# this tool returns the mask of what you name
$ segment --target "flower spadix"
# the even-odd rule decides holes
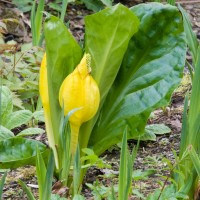
[[[100,96],[99,89],[97,84],[93,78],[90,73],[91,71],[90,65],[91,61],[91,57],[90,54],[85,54],[79,64],[72,73],[67,76],[63,82],[60,88],[59,95],[59,101],[62,108],[63,106],[65,115],[74,109],[80,108],[72,114],[69,119],[71,130],[71,151],[73,155],[75,153],[78,141],[78,137],[80,126],[85,122],[91,119],[96,113],[98,109],[100,100]]]

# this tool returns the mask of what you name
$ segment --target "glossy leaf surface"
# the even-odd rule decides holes
[[[177,8],[169,5],[165,5],[157,3],[153,3],[149,4],[141,4],[130,9],[140,20],[140,24],[139,31],[131,38],[127,51],[120,69],[113,85],[109,92],[102,109],[98,120],[92,132],[90,139],[89,145],[92,146],[97,154],[101,154],[106,149],[112,145],[120,141],[124,129],[127,123],[130,128],[128,137],[132,138],[137,136],[143,134],[146,123],[149,116],[150,112],[159,107],[166,105],[169,101],[173,91],[181,80],[185,58],[186,51],[185,38],[183,31],[182,17]]]
[[[129,9],[119,3],[118,5],[106,9],[102,11],[92,15],[85,17],[85,26],[86,30],[85,37],[85,46],[86,52],[91,54],[92,59],[91,67],[92,69],[91,74],[97,83],[99,87],[101,100],[100,103],[100,110],[111,87],[116,77],[123,59],[123,57],[127,49],[129,41],[135,32],[137,32],[139,25],[139,20]],[[80,141],[80,147],[86,147],[89,139],[92,127],[96,121],[97,114],[95,118],[87,123],[81,128],[80,133],[81,138]]]
[[[32,165],[30,164],[35,165],[36,150],[38,146],[38,149],[40,149],[40,152],[43,153],[47,152],[46,146],[40,142],[34,140],[22,138],[15,137],[13,138],[8,139],[1,141],[0,142],[0,168],[15,168],[26,165],[27,164]]]
[[[121,64],[123,57],[128,46],[128,43],[133,34],[138,30],[139,22],[138,18],[128,9],[120,4],[111,8],[108,8],[98,13],[85,17],[86,35],[86,52],[91,54],[92,58],[92,75],[96,81],[99,87],[101,96],[101,100],[105,98],[109,90],[115,79]]]

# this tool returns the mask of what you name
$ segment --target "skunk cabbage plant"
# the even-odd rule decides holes
[[[69,122],[73,125],[73,118],[83,112],[85,112],[83,106],[90,107],[91,111],[86,118],[84,116],[79,122],[79,130],[77,135],[80,148],[92,148],[98,156],[111,146],[121,141],[124,130],[127,129],[127,138],[134,138],[143,134],[147,120],[151,112],[159,107],[167,105],[170,100],[172,93],[179,83],[182,77],[185,62],[186,48],[185,37],[181,13],[174,6],[157,3],[150,3],[148,4],[140,4],[129,9],[121,4],[113,6],[94,14],[85,17],[85,38],[83,49],[77,42],[65,25],[57,17],[51,16],[47,17],[44,24],[44,33],[46,44],[46,54],[42,63],[40,75],[40,92],[45,114],[46,128],[50,147],[53,149],[56,167],[58,171],[62,170],[63,160],[65,159],[62,155],[60,127],[63,119],[63,112],[67,113],[72,108],[77,107],[75,112],[72,112],[69,118]],[[65,81],[76,72],[78,64],[82,62],[83,55],[90,55],[91,63],[90,61],[91,72],[88,68],[83,70],[92,82],[92,89],[88,87],[86,91],[91,91],[91,95],[84,104],[79,103],[87,93],[83,95],[79,92],[86,89],[77,90],[77,93],[68,87],[72,84]],[[70,96],[70,90],[75,101],[71,107],[65,98]],[[0,148],[4,149],[5,142],[1,142]],[[64,144],[62,140],[63,147],[69,143]]]
[[[120,4],[106,9],[94,14],[85,17],[85,38],[83,50],[79,45],[70,32],[60,20],[53,16],[48,16],[45,22],[44,30],[46,45],[46,57],[47,61],[46,66],[47,72],[41,71],[42,80],[44,81],[47,74],[46,87],[41,93],[42,97],[48,90],[48,104],[49,120],[46,126],[51,132],[48,136],[50,145],[54,150],[54,154],[57,154],[57,168],[60,168],[59,163],[59,155],[61,150],[59,148],[59,128],[62,115],[63,106],[66,115],[72,109],[77,108],[81,108],[70,116],[72,119],[84,112],[84,106],[93,108],[92,114],[85,120],[79,121],[79,130],[78,139],[81,148],[89,147],[93,149],[98,156],[112,145],[121,141],[122,135],[126,127],[128,127],[128,138],[135,138],[144,133],[144,129],[148,118],[151,112],[157,108],[168,104],[172,93],[179,83],[182,76],[186,52],[185,36],[183,28],[182,16],[176,7],[169,5],[165,5],[158,3],[150,3],[148,4],[140,4],[129,9]],[[74,85],[67,81],[77,70],[77,65],[81,62],[85,50],[86,55],[91,55],[91,71],[89,76],[96,88],[89,89],[92,96],[86,99],[84,104],[79,103],[84,97],[81,92],[82,90],[74,90],[70,87]],[[66,95],[70,100],[70,91],[72,96],[76,96],[72,106],[68,102],[64,103]],[[79,88],[83,87],[84,84],[80,83]],[[63,93],[66,91],[67,95]]]

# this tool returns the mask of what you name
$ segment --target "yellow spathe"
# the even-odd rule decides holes
[[[49,146],[52,148],[54,155],[56,167],[58,170],[59,166],[58,157],[56,147],[53,130],[52,126],[50,109],[49,100],[48,88],[47,73],[47,68],[46,53],[45,53],[42,60],[41,65],[40,71],[39,86],[39,91],[43,107],[44,111],[45,123],[47,136],[48,138]]]
[[[60,88],[59,95],[59,101],[62,108],[64,105],[64,112],[66,116],[70,111],[77,108],[81,108],[76,111],[71,115],[69,119],[71,130],[71,151],[73,155],[76,150],[78,139],[79,129],[82,124],[83,123],[91,119],[96,113],[98,109],[100,100],[100,96],[99,89],[97,84],[93,78],[90,73],[91,71],[90,64],[91,60],[91,56],[89,54],[85,54],[79,64],[72,73],[67,76],[63,82]]]

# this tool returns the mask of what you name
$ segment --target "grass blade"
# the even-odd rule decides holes
[[[188,113],[187,115],[188,107],[188,95],[186,95],[184,102],[184,108],[182,120],[182,124],[181,137],[180,148],[180,152],[179,154],[180,158],[181,158],[183,154],[187,147],[187,143],[188,129]]]
[[[55,165],[53,152],[51,151],[49,158],[47,169],[45,181],[43,193],[42,198],[41,200],[50,200],[51,198],[51,192],[53,177],[54,167]]]
[[[37,42],[36,41],[36,32],[35,23],[34,19],[35,21],[35,16],[36,2],[34,1],[32,6],[31,13],[31,26],[32,38],[32,42],[33,46],[35,46]]]
[[[39,188],[39,199],[42,199],[44,189],[45,181],[46,171],[46,167],[43,159],[39,150],[38,148],[37,150],[36,165],[36,170],[38,182]]]
[[[42,18],[44,9],[44,5],[45,1],[43,0],[39,0],[39,2],[36,10],[36,1],[34,1],[32,6],[31,13],[31,24],[32,38],[32,42],[34,46],[37,46],[43,42],[40,41],[40,37],[42,28]]]
[[[39,1],[35,17],[35,23],[36,39],[36,45],[39,45],[40,38],[42,26],[42,18],[44,9],[44,5],[45,1],[43,0],[39,0]]]
[[[33,195],[33,194],[27,186],[23,181],[19,179],[18,181],[21,186],[27,195],[28,199],[29,200],[36,200]]]
[[[126,200],[128,199],[128,195],[123,191],[127,191],[126,187],[127,179],[127,162],[128,164],[127,157],[128,150],[127,147],[127,130],[125,130],[122,141],[122,145],[120,158],[120,162],[119,179],[119,190],[118,188],[119,192],[118,199],[121,200]]]
[[[186,63],[188,67],[188,69],[190,73],[191,80],[193,80],[194,73],[194,69],[192,65],[186,60]]]
[[[3,189],[5,182],[7,174],[7,172],[5,172],[0,181],[0,199],[2,199],[3,191]]]
[[[197,59],[197,52],[198,46],[198,42],[197,38],[192,29],[191,23],[188,15],[186,11],[178,4],[178,7],[181,12],[183,17],[184,29],[186,34],[187,42],[189,48],[191,52],[193,60],[193,63],[195,63]]]
[[[188,144],[194,145],[193,146],[196,151],[197,150],[200,143],[200,138],[198,134],[199,130],[199,125],[198,121],[200,110],[200,92],[199,87],[200,89],[200,83],[199,79],[200,75],[200,45],[197,50],[197,58],[195,66],[195,72],[194,77],[192,83],[192,90],[190,102],[190,108],[188,116],[189,130],[189,135]]]
[[[73,175],[74,173],[73,179],[74,195],[75,195],[79,194],[80,182],[80,173],[81,169],[80,154],[80,149],[78,144],[77,147],[74,160],[74,164]]]
[[[189,154],[195,168],[199,177],[200,177],[200,161],[199,157],[194,149],[192,145],[191,144],[188,148]]]
[[[60,20],[61,19],[63,23],[64,21],[64,19],[67,7],[68,3],[68,0],[63,0],[62,3],[62,8]]]
[[[116,200],[117,199],[115,195],[114,187],[112,185],[111,191],[111,195],[110,199],[112,200]]]

